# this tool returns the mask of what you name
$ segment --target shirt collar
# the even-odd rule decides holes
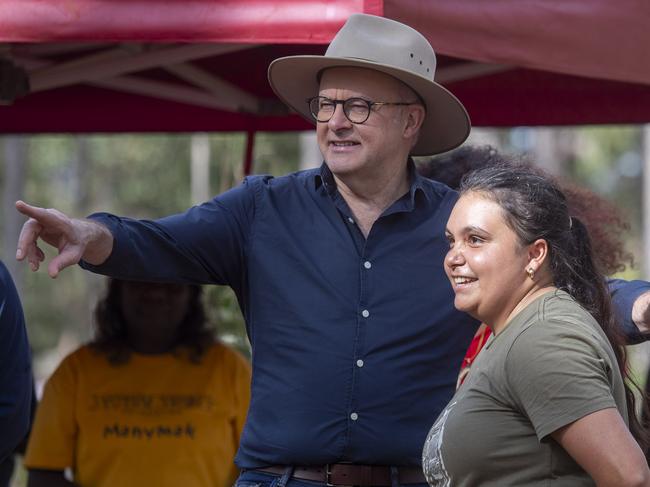
[[[415,164],[412,158],[410,156],[407,161],[409,178],[410,182],[409,197],[412,207],[415,205],[416,194],[422,193],[429,201],[430,197],[425,188],[424,178],[418,174]],[[322,186],[324,186],[328,194],[332,195],[336,193],[337,189],[336,182],[332,173],[324,160],[319,172],[314,175],[314,187],[316,190]]]
[[[408,160],[408,165],[409,175],[411,183],[410,188],[410,198],[414,205],[415,198],[418,193],[422,194],[429,202],[431,197],[427,190],[427,186],[425,182],[425,178],[418,173],[416,166],[412,158],[410,156]]]
[[[329,195],[333,195],[336,193],[337,189],[336,183],[333,175],[325,161],[323,161],[319,172],[315,174],[315,190],[323,186]]]

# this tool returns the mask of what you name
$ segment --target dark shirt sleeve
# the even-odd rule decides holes
[[[112,253],[102,265],[96,266],[82,261],[81,266],[87,270],[124,279],[184,282],[203,284],[225,284],[237,288],[243,279],[246,248],[252,229],[255,213],[255,193],[261,181],[261,177],[249,177],[238,187],[228,191],[201,205],[192,207],[184,213],[155,220],[137,220],[104,213],[94,214],[88,217],[105,225],[113,233],[114,243]]]
[[[27,433],[30,421],[32,390],[31,360],[23,312],[16,288],[6,267],[0,261],[0,461],[10,454]]]
[[[615,312],[620,323],[628,344],[638,344],[648,339],[648,337],[639,331],[637,326],[632,319],[632,311],[634,303],[640,295],[650,290],[650,282],[638,280],[629,281],[618,279],[609,279],[608,284],[610,291]]]

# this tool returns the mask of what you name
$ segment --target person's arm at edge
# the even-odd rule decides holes
[[[629,431],[618,411],[614,408],[606,408],[587,415],[555,431],[551,435],[592,478],[598,487],[625,487],[650,486],[650,472],[645,458],[639,446]]]
[[[28,480],[27,487],[72,487],[76,485],[65,478],[64,471],[60,470],[29,469],[28,474]]]
[[[0,260],[0,400],[2,404],[0,411],[0,460],[12,453],[28,431],[30,422],[30,406],[32,399],[33,382],[31,368],[31,355],[26,331],[22,306],[16,288],[9,272]]]
[[[650,282],[639,280],[628,281],[619,279],[608,279],[607,283],[609,288],[615,313],[619,319],[628,343],[635,344],[648,340],[650,337]]]

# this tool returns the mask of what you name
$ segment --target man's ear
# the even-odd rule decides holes
[[[404,130],[404,137],[410,138],[416,135],[423,123],[425,116],[425,110],[423,106],[417,104],[413,104],[406,107],[406,122]]]

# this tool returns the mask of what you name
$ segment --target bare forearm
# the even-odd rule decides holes
[[[616,408],[608,408],[590,414],[554,432],[552,436],[592,478],[598,487],[650,487],[650,471],[644,455]]]

